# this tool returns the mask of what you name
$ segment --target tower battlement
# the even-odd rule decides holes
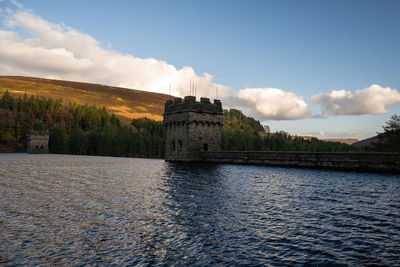
[[[197,102],[195,96],[186,96],[183,100],[177,97],[174,101],[168,100],[165,104],[164,117],[165,149],[165,156],[166,160],[191,161],[200,160],[200,152],[205,151],[221,151],[221,134],[223,122],[223,112],[221,100],[214,100],[214,103],[211,103],[209,98],[202,98]]]
[[[185,96],[182,102],[182,98],[177,98],[173,101],[169,99],[165,104],[165,113],[188,112],[186,111],[198,112],[202,112],[214,114],[223,113],[221,100],[214,99],[214,103],[211,103],[209,98],[201,98],[199,103],[194,96]]]

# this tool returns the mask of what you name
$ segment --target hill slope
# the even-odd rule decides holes
[[[93,104],[99,107],[105,106],[108,111],[113,112],[123,121],[127,122],[135,118],[145,117],[161,121],[164,108],[164,104],[168,99],[172,99],[175,97],[164,94],[147,92],[138,90],[95,84],[58,80],[17,76],[0,76],[0,96],[7,90],[14,96],[22,96],[25,92],[29,95],[36,95],[58,99],[62,99],[64,103],[73,102],[80,104]]]
[[[335,139],[333,138],[329,139],[322,139],[320,140],[331,142],[337,142],[346,144],[350,145],[359,141],[358,139],[346,138],[341,138],[343,139],[337,138]]]
[[[361,140],[352,144],[353,146],[360,147],[369,147],[373,146],[373,143],[378,143],[380,140],[378,135],[376,136],[375,136]]]

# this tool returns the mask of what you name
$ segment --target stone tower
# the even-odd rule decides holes
[[[164,119],[165,141],[165,159],[175,161],[192,161],[201,160],[200,155],[202,151],[221,151],[221,133],[223,121],[223,112],[222,105],[220,100],[215,100],[212,104],[208,98],[201,98],[199,103],[194,96],[186,96],[182,102],[182,98],[177,98],[173,101],[169,100],[165,103]]]
[[[31,132],[28,137],[27,152],[30,153],[49,153],[48,145],[49,141],[49,135],[48,131],[31,131]]]

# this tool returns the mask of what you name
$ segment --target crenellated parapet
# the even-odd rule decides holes
[[[177,98],[173,101],[169,99],[165,104],[165,113],[172,114],[170,113],[187,112],[191,111],[196,112],[216,114],[223,114],[222,104],[220,100],[215,99],[213,104],[211,103],[209,98],[201,98],[199,103],[194,96],[187,96],[182,100],[181,98]]]

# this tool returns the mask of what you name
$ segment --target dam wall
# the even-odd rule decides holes
[[[201,160],[205,162],[221,163],[240,164],[275,166],[307,168],[321,168],[339,170],[377,172],[400,173],[400,153],[370,153],[348,152],[293,152],[271,151],[216,151],[214,152],[201,152]]]

